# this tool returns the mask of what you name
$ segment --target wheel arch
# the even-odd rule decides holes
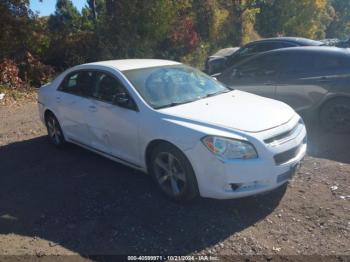
[[[151,157],[153,150],[159,145],[163,143],[169,144],[176,147],[178,147],[174,145],[174,144],[166,140],[162,139],[154,139],[148,143],[146,147],[144,156],[145,160],[146,168],[147,172],[149,172]]]
[[[55,114],[54,114],[52,110],[48,109],[45,109],[44,114],[44,119],[46,122],[46,118],[50,115],[52,115],[57,118]]]
[[[319,105],[317,108],[317,116],[319,120],[320,118],[321,111],[326,104],[337,99],[350,99],[350,94],[334,94],[326,97],[323,100]]]
[[[164,144],[174,148],[175,149],[179,151],[185,159],[187,163],[187,167],[192,171],[190,171],[192,175],[188,178],[190,186],[188,187],[190,188],[192,187],[194,191],[193,190],[191,194],[192,196],[190,199],[199,195],[200,195],[200,193],[197,176],[192,163],[191,162],[189,158],[184,151],[178,146],[171,142],[164,139],[155,139],[151,141],[150,141],[147,146],[145,152],[146,169],[148,173],[152,176],[151,171],[151,159],[153,150],[155,150],[159,145],[163,145]]]
[[[166,144],[170,145],[174,147],[183,153],[191,164],[192,166],[192,164],[188,158],[185,153],[180,147],[169,141],[161,138],[160,138],[152,140],[148,143],[144,152],[144,158],[147,172],[149,172],[151,156],[154,149],[161,144]]]

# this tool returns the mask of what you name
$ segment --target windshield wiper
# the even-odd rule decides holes
[[[225,93],[232,91],[233,90],[225,90],[216,92],[212,93],[209,93],[206,95],[200,98],[202,98],[210,97]]]
[[[169,104],[164,105],[156,107],[154,108],[156,109],[160,109],[164,108],[171,107],[179,105],[188,103],[193,102],[201,98],[200,96],[199,98],[188,100],[181,102],[173,102]]]
[[[171,107],[188,103],[192,102],[208,97],[214,96],[225,93],[232,91],[233,90],[226,90],[220,91],[218,92],[210,93],[204,96],[195,98],[196,99],[192,99],[180,102],[173,102],[169,104],[164,105],[156,107],[153,108],[157,109],[161,109],[164,108]]]

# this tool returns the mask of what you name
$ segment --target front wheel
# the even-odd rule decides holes
[[[324,129],[336,133],[346,133],[350,132],[350,98],[337,98],[328,102],[321,108],[320,113],[320,123]]]
[[[150,163],[151,167],[150,170],[153,178],[160,189],[164,194],[174,200],[181,202],[185,202],[193,199],[198,196],[198,188],[195,175],[191,165],[186,156],[178,149],[176,147],[169,144],[163,143],[153,150]]]
[[[48,133],[48,137],[50,142],[57,147],[63,147],[66,143],[62,130],[58,121],[56,117],[52,114],[48,114],[45,119],[45,121]]]

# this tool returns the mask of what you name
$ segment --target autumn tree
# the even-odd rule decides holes
[[[329,0],[267,0],[260,3],[260,15],[258,15],[257,28],[260,33],[264,36],[274,36],[281,34],[288,36],[298,36],[316,39],[324,37],[327,27],[331,20],[329,15],[330,9]]]
[[[350,1],[338,0],[332,0],[331,3],[333,9],[332,10],[332,17],[333,19],[331,23],[327,29],[327,37],[330,38],[337,38],[346,39],[350,38]]]

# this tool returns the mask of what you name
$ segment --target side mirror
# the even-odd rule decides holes
[[[113,103],[119,106],[123,107],[130,108],[131,102],[132,101],[127,93],[119,93],[114,96]]]
[[[216,57],[208,60],[208,73],[211,75],[215,74],[220,73],[226,68],[226,60],[228,60],[224,57]]]

